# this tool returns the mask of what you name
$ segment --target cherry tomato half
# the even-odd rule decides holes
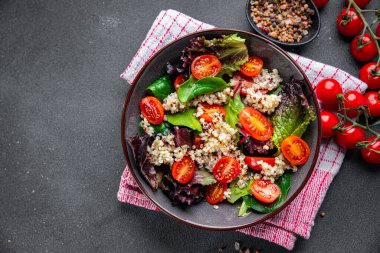
[[[364,24],[362,20],[356,12],[354,8],[350,8],[347,12],[347,9],[343,9],[339,14],[337,19],[337,23],[336,23],[338,30],[342,35],[352,37],[350,36],[355,36],[360,33],[363,29],[364,28]]]
[[[201,79],[208,76],[215,76],[220,72],[222,68],[222,64],[221,63],[217,57],[213,55],[203,55],[196,57],[193,61],[191,65],[191,71],[194,77],[198,79]]]
[[[224,156],[216,163],[213,169],[213,174],[216,180],[222,183],[228,183],[235,179],[241,172],[240,166],[239,162],[235,159],[231,157]]]
[[[222,201],[224,196],[224,193],[227,189],[227,185],[226,183],[222,183],[218,182],[207,186],[205,192],[205,197],[207,202],[212,205],[216,204]]]
[[[367,147],[369,148],[362,148],[361,150],[361,154],[364,159],[369,163],[374,164],[380,164],[380,139],[378,139],[372,143]],[[377,138],[374,136],[372,136],[368,138],[365,140],[371,142]]]
[[[364,96],[367,101],[369,115],[374,118],[379,117],[380,117],[380,93],[372,91],[373,92],[368,92],[364,94]]]
[[[354,1],[360,8],[364,8],[371,0],[354,0]],[[348,6],[348,0],[345,0],[345,1]]]
[[[328,0],[313,0],[313,1],[317,8],[322,8],[330,1]]]
[[[279,197],[281,193],[281,189],[275,184],[267,180],[262,179],[258,179],[253,181],[250,188],[252,193],[255,198],[261,202],[269,204],[269,203],[273,203]]]
[[[363,95],[358,91],[356,90],[348,90],[344,95],[343,104],[344,108],[353,108],[349,110],[346,110],[347,116],[352,117],[352,118],[357,116],[358,111],[355,109],[357,109],[361,106],[367,105],[367,102]]]
[[[194,177],[195,171],[196,166],[194,161],[188,156],[184,156],[180,161],[174,163],[171,170],[173,178],[178,182],[182,184],[186,184],[187,183]]]
[[[245,75],[251,77],[253,77],[259,75],[263,67],[263,61],[261,58],[254,56],[255,57],[250,57],[247,62],[246,62],[240,67],[240,71]]]
[[[177,76],[174,82],[174,87],[176,91],[178,91],[178,87],[186,81],[186,79],[184,75],[182,74],[181,74]]]
[[[140,101],[140,109],[144,118],[146,118],[150,124],[156,125],[161,124],[164,118],[164,109],[162,103],[156,98],[152,96],[147,96]]]
[[[360,69],[359,78],[368,85],[368,89],[376,89],[374,90],[380,89],[380,67],[379,65],[376,69],[376,64],[375,62],[371,62],[366,64]]]
[[[338,100],[337,95],[342,93],[343,92],[341,84],[336,80],[331,78],[327,78],[322,80],[317,84],[317,85],[315,89],[316,95],[321,104],[328,105],[333,105],[337,106],[338,104]]]
[[[257,163],[259,161],[265,162],[266,163],[270,165],[270,166],[274,166],[275,164],[275,158],[273,157],[254,157],[246,156],[244,160],[248,167],[254,170],[262,170],[262,165]]]
[[[321,111],[320,116],[321,114],[322,132],[322,137],[325,138],[331,137],[335,135],[335,130],[334,132],[333,127],[339,123],[339,119],[336,115],[329,111]]]
[[[220,115],[224,118],[225,114],[226,116],[226,111],[224,107],[220,105],[210,105],[207,103],[201,103],[197,108],[197,110],[202,110],[203,112],[203,114],[201,114],[200,118],[202,118],[207,122],[212,122],[214,117],[216,117],[212,114]]]
[[[263,141],[270,139],[273,134],[273,129],[271,124],[265,116],[255,109],[251,107],[246,107],[240,112],[239,117],[240,122],[245,130],[249,133],[249,135],[258,140]]]
[[[336,140],[337,144],[343,148],[349,149],[353,149],[356,147],[356,143],[365,140],[365,132],[362,128],[354,126],[353,127],[351,123],[347,123],[342,126],[343,130],[342,131],[338,131],[336,135]]]
[[[375,43],[373,39],[369,34],[366,33],[362,36],[361,34],[356,36],[352,42],[351,45],[351,52],[354,57],[357,61],[364,62],[366,62],[372,60],[377,54],[377,49]]]
[[[301,165],[306,163],[309,157],[310,153],[310,149],[307,143],[299,137],[297,136],[290,136],[283,140],[281,144],[281,149],[284,156],[289,162],[295,165]]]

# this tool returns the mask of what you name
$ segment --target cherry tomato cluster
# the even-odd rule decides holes
[[[371,27],[364,18],[363,9],[371,0],[353,0],[357,6],[353,4],[341,11],[338,15],[336,25],[340,34],[347,37],[354,37],[351,43],[351,53],[356,60],[360,62],[367,63],[361,68],[359,76],[361,80],[367,84],[369,89],[380,89],[380,65],[374,62],[370,62],[377,56],[379,56],[379,49],[377,40],[380,35],[380,26],[379,19],[377,19],[377,23],[376,31],[372,33]],[[350,4],[347,0],[346,4]]]
[[[349,90],[343,93],[342,85],[335,79],[327,78],[320,81],[317,85],[315,91],[318,99],[322,107],[336,108],[340,117],[331,111],[327,110],[322,110],[321,114],[322,134],[323,138],[335,137],[337,144],[343,148],[349,149],[360,148],[362,156],[368,163],[380,164],[380,135],[372,130],[371,133],[377,135],[366,138],[366,130],[368,130],[368,124],[364,126],[356,121],[363,113],[366,118],[366,122],[368,122],[368,116],[375,118],[380,117],[380,92],[376,92],[372,91],[362,94],[358,91],[354,90]]]

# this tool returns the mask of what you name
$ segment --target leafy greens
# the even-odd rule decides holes
[[[166,75],[161,77],[160,78],[147,87],[147,91],[151,92],[154,96],[162,102],[166,97],[174,91],[173,84],[169,76]]]
[[[196,108],[191,108],[187,110],[186,111],[173,114],[168,114],[167,117],[167,121],[171,124],[177,126],[185,126],[197,131],[198,132],[202,132],[202,126],[199,120],[194,115],[195,111],[196,113]]]
[[[285,201],[287,197],[288,192],[291,186],[291,179],[292,177],[290,173],[285,173],[275,182],[280,188],[281,189],[281,193],[278,199],[274,202],[268,205],[264,204],[260,202],[252,196],[243,196],[243,200],[245,203],[249,208],[261,213],[269,213],[274,211],[280,207]]]
[[[244,106],[244,105],[241,100],[240,94],[238,93],[236,93],[234,97],[232,99],[230,98],[229,97],[228,102],[226,106],[225,105],[226,113],[225,120],[232,128],[237,129],[236,125],[239,121],[238,114],[243,110]]]
[[[273,126],[273,133],[272,140],[277,148],[280,150],[281,142],[286,138],[292,135],[295,135],[301,137],[306,130],[309,124],[314,121],[316,117],[312,106],[309,105],[307,100],[302,90],[303,81],[299,81],[292,78],[284,85],[284,89],[281,93],[281,102],[279,106],[278,106],[270,119]]]
[[[183,68],[188,69],[192,61],[198,56],[206,54],[212,54],[218,57],[222,64],[222,69],[218,76],[226,74],[232,77],[232,73],[240,69],[240,66],[245,63],[248,59],[248,50],[245,44],[245,39],[240,37],[236,34],[232,34],[230,35],[223,35],[219,38],[215,38],[211,40],[207,40],[205,37],[201,37],[193,38],[188,46],[183,50],[181,59],[183,63]]]
[[[198,96],[206,94],[213,93],[219,91],[221,91],[227,87],[227,84],[222,78],[210,76],[198,80],[192,76],[190,76],[190,78],[181,85],[179,87],[177,92],[179,100],[183,103],[185,103],[189,101]]]

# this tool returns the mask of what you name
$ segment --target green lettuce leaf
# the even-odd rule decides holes
[[[229,197],[227,199],[228,202],[232,204],[244,196],[252,194],[251,193],[250,186],[251,182],[248,183],[246,187],[242,188],[239,188],[237,184],[238,180],[234,180],[229,186],[229,188],[231,193]]]
[[[272,140],[277,148],[280,150],[281,142],[286,138],[292,135],[302,137],[307,128],[310,123],[316,119],[313,107],[309,105],[305,96],[303,93],[302,88],[303,82],[292,79],[286,83],[284,89],[281,93],[281,102],[273,114],[270,119],[273,127],[273,133]]]
[[[245,39],[240,37],[236,34],[232,34],[230,35],[224,35],[220,38],[215,38],[211,40],[205,40],[204,43],[205,47],[214,52],[222,64],[222,71],[217,75],[222,76],[225,74],[232,76],[233,72],[238,71],[241,65],[245,63],[248,59],[248,50],[245,44]]]
[[[281,193],[278,199],[274,202],[268,205],[264,204],[260,202],[252,196],[243,196],[243,200],[245,203],[249,208],[261,213],[269,213],[274,211],[280,207],[285,201],[287,197],[288,192],[291,186],[291,179],[292,177],[290,173],[286,173],[280,177],[275,183],[280,187],[281,191]]]
[[[148,86],[146,90],[153,94],[154,96],[162,102],[165,98],[173,92],[174,92],[174,88],[173,83],[169,76],[166,75],[161,77],[150,85]]]
[[[237,129],[236,125],[239,121],[238,114],[243,110],[244,106],[244,105],[241,100],[241,98],[239,92],[237,92],[233,98],[229,98],[228,101],[227,105],[225,106],[226,112],[225,120],[232,128]]]
[[[191,108],[187,110],[186,111],[173,114],[168,114],[167,117],[167,121],[171,124],[177,126],[185,126],[197,131],[198,132],[202,132],[202,127],[200,121],[193,115],[196,111],[196,109],[195,108]]]
[[[190,182],[187,184],[191,185],[196,184],[200,184],[204,186],[213,184],[217,182],[213,175],[208,172],[204,170],[196,170],[194,176]]]
[[[193,99],[198,96],[202,95],[216,92],[224,90],[227,86],[227,84],[222,78],[216,77],[211,77],[213,76],[203,78],[198,80],[192,76],[190,76],[190,78],[181,85],[179,87],[177,92],[179,100],[183,103],[185,103]]]

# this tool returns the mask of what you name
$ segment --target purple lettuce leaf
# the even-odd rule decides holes
[[[189,146],[187,147],[192,147],[193,143],[193,134],[192,130],[189,129],[184,127],[179,127],[175,126],[174,129],[174,138],[175,146],[178,147],[185,145]]]
[[[146,135],[142,136],[137,134],[135,136],[128,139],[127,141],[133,152],[134,157],[136,165],[140,168],[140,172],[141,172],[143,176],[152,188],[155,192],[158,188],[159,180],[160,176],[157,173],[157,168],[151,164],[147,156],[147,147],[152,144],[154,137]]]
[[[274,154],[276,150],[274,149],[275,147],[273,141],[269,140],[265,141],[260,141],[250,137],[243,145],[243,152],[244,154],[249,156],[262,155],[267,155]],[[265,144],[268,148],[269,149],[264,149]]]
[[[184,206],[189,206],[195,204],[199,202],[203,199],[203,194],[201,189],[201,185],[191,185],[193,186],[186,185],[182,185],[177,182],[169,175],[164,175],[161,182],[159,186],[162,190],[170,199],[173,205]]]

